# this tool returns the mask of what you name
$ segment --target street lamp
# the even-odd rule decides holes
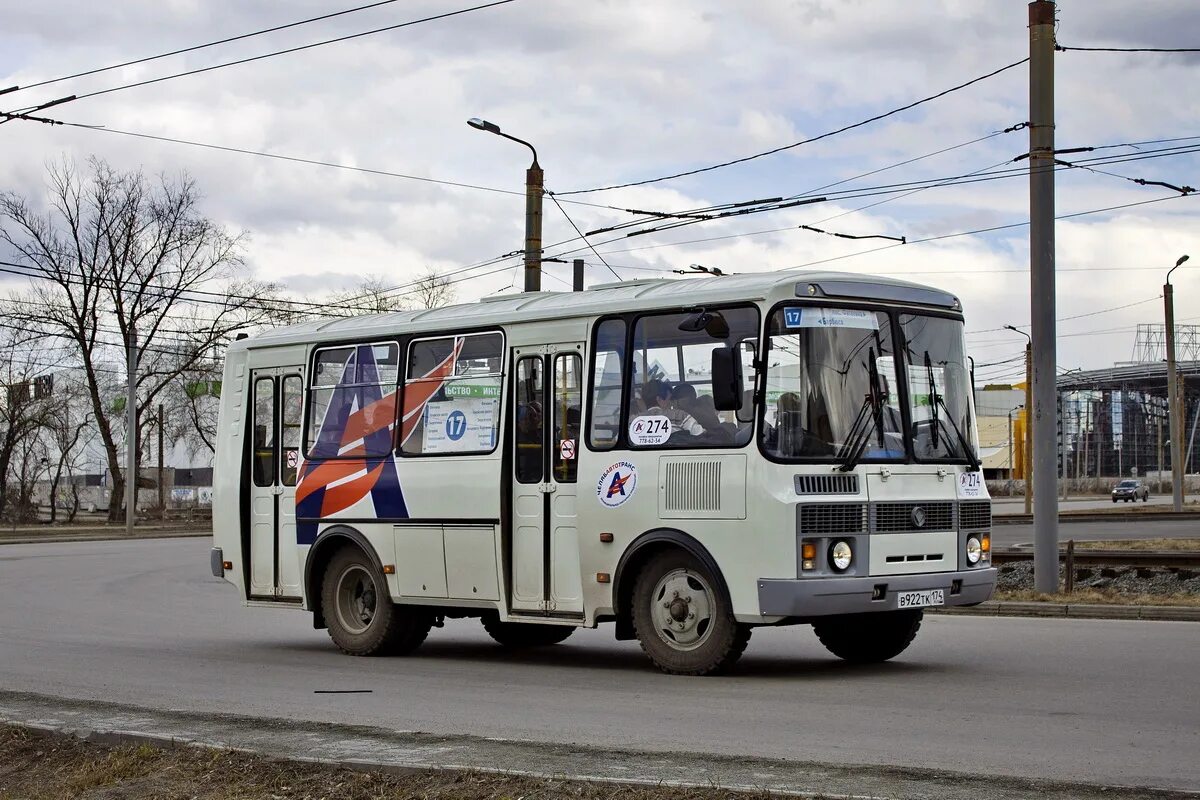
[[[1180,257],[1172,268],[1168,271],[1163,289],[1165,312],[1167,369],[1170,440],[1184,442],[1182,409],[1178,406],[1182,399],[1179,392],[1175,358],[1173,298],[1173,288],[1170,282],[1171,273],[1188,260],[1189,256],[1185,254]],[[1176,512],[1182,511],[1184,488],[1183,467],[1183,448],[1173,443],[1171,447],[1172,480],[1173,488],[1173,507]]]
[[[491,122],[477,118],[471,118],[466,122],[473,128],[497,135],[524,145],[530,149],[533,155],[533,161],[526,174],[526,217],[524,257],[525,269],[524,292],[541,291],[542,220],[543,170],[539,167],[536,150],[531,143],[502,132],[499,126]]]
[[[1024,504],[1024,512],[1030,515],[1033,495],[1032,470],[1032,402],[1031,398],[1032,386],[1032,339],[1030,334],[1011,325],[1005,325],[1004,328],[1025,336],[1027,340],[1025,352],[1025,415],[1024,452],[1022,461],[1023,475],[1025,481]]]

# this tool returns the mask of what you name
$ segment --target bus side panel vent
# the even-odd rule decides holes
[[[857,503],[811,503],[798,506],[799,522],[799,533],[805,537],[812,537],[861,533],[866,530],[866,505]]]
[[[708,457],[666,456],[659,458],[659,511],[662,518],[745,519],[745,476],[746,468],[745,455]]]
[[[794,475],[794,482],[795,490],[797,495],[819,495],[842,494],[857,495],[859,491],[858,474],[837,474],[835,475]]]

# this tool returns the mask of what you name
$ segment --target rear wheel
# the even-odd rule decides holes
[[[725,671],[735,663],[744,651],[752,630],[734,619],[730,601],[719,587],[716,577],[695,557],[681,550],[673,550],[656,555],[641,571],[634,588],[632,614],[635,632],[644,651],[662,671],[673,674],[702,675]]]
[[[419,607],[394,605],[391,601],[385,581],[369,557],[358,548],[348,547],[340,550],[333,556],[326,570],[322,586],[322,610],[330,636],[337,647],[349,655],[366,656],[410,653],[424,641],[432,625],[432,615]]]
[[[483,625],[487,633],[498,643],[505,647],[514,649],[549,646],[560,643],[569,637],[575,630],[575,626],[527,623],[501,622],[496,615],[488,615],[483,618]]]
[[[814,631],[827,650],[842,659],[854,663],[876,663],[886,661],[900,654],[911,644],[920,627],[924,611],[919,610],[880,612],[829,617],[813,624]]]

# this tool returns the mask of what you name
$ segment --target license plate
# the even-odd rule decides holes
[[[897,593],[897,607],[901,609],[944,605],[944,589],[939,589],[924,590],[901,592]]]

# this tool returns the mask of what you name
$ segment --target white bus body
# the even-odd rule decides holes
[[[413,650],[444,617],[479,616],[492,636],[508,647],[552,644],[579,628],[614,620],[618,638],[638,638],[651,659],[665,671],[698,674],[723,670],[741,654],[753,626],[810,623],[830,651],[851,661],[878,661],[897,655],[913,639],[925,606],[976,604],[991,597],[997,572],[990,565],[990,503],[976,459],[974,410],[958,300],[938,289],[845,273],[782,273],[628,282],[571,293],[532,293],[437,309],[323,321],[284,328],[233,343],[226,357],[214,478],[212,571],[236,586],[247,604],[306,608],[343,651],[359,655]]]

